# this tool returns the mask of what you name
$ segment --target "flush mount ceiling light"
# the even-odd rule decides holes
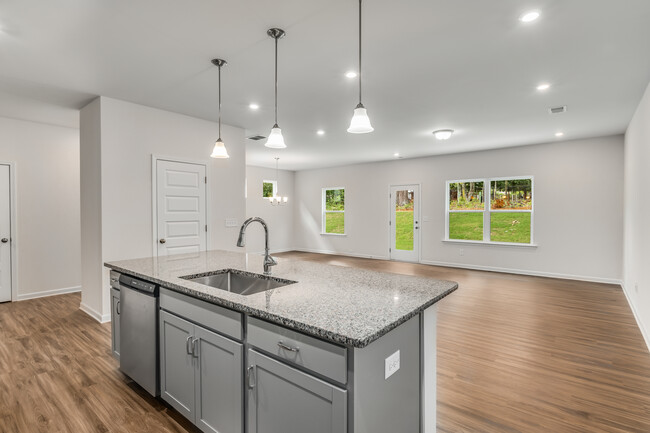
[[[276,188],[276,190],[275,194],[271,197],[268,198],[271,205],[275,206],[280,205],[285,205],[288,201],[288,197],[284,196],[280,196]],[[276,163],[276,185],[277,185],[279,181],[278,170],[278,162],[280,158],[279,157],[275,157]]]
[[[436,139],[441,140],[448,140],[453,135],[454,131],[455,130],[448,129],[444,129],[442,130],[438,130],[433,132],[434,135]]]
[[[359,102],[355,109],[350,125],[347,131],[351,133],[359,134],[372,132],[374,129],[371,125],[366,109],[362,103],[362,50],[362,0],[359,0],[359,60],[358,76],[359,80]]]
[[[538,11],[531,11],[524,14],[519,18],[521,22],[528,23],[533,22],[540,18],[540,12]]]
[[[280,127],[278,125],[278,58],[278,40],[286,35],[285,31],[278,28],[272,28],[267,31],[267,35],[275,40],[275,122],[267,141],[265,145],[266,147],[279,149],[287,147],[284,141]]]
[[[550,89],[551,85],[547,83],[543,83],[539,85],[535,88],[539,91],[545,91],[549,89]]]
[[[211,63],[218,67],[219,74],[218,75],[218,110],[219,114],[218,121],[218,138],[214,146],[211,156],[212,158],[221,159],[229,158],[226,147],[221,138],[221,68],[227,64],[226,60],[218,59],[213,59]]]
[[[558,132],[554,135],[559,138],[564,136],[564,133],[562,132]]]

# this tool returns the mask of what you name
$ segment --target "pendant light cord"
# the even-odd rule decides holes
[[[359,105],[362,105],[362,47],[362,0],[359,0]]]
[[[218,120],[218,130],[219,140],[221,140],[221,104],[222,106],[221,99],[221,66],[219,66],[218,69],[218,109],[219,113]]]
[[[278,39],[276,36],[275,41],[275,124],[277,127],[278,119],[278,65]]]

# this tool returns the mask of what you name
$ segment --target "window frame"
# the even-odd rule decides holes
[[[446,181],[445,204],[445,242],[462,243],[471,243],[491,245],[499,245],[529,247],[536,246],[534,234],[535,192],[535,187],[534,176],[513,176],[482,178],[451,180]],[[497,181],[520,180],[531,179],[531,210],[502,209],[491,209],[492,182]],[[531,217],[530,224],[530,243],[524,243],[491,241],[491,213],[530,213]],[[456,183],[466,183],[468,182],[483,182],[484,204],[484,210],[449,210],[450,192],[450,185]],[[449,235],[449,216],[453,213],[483,213],[483,240],[450,239]]]
[[[322,189],[321,206],[321,235],[334,236],[346,236],[345,211],[346,205],[344,201],[344,211],[330,211],[326,210],[326,192],[333,190],[341,190],[345,191],[345,187],[326,187]],[[329,213],[344,213],[344,233],[326,233],[326,215]]]
[[[262,183],[262,194],[264,194],[264,185],[265,183],[269,183],[272,184],[272,197],[278,196],[277,195],[277,180],[263,180]],[[262,197],[264,200],[268,200],[270,198],[268,197],[264,197],[264,195],[262,195]]]

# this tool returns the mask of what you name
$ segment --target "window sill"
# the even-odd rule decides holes
[[[335,236],[346,237],[347,235],[343,233],[344,234],[334,233],[320,233],[321,236]]]
[[[442,242],[446,243],[467,244],[478,245],[501,246],[511,247],[528,248],[537,248],[539,245],[532,243],[527,244],[517,243],[495,242],[490,241],[490,242],[483,241],[463,240],[443,239]]]

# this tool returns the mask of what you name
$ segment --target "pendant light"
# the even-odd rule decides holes
[[[214,59],[210,62],[218,67],[219,72],[218,79],[218,108],[219,112],[218,125],[218,138],[214,146],[211,156],[213,158],[222,159],[229,158],[226,147],[221,138],[221,70],[222,66],[228,65],[226,61],[221,59]]]
[[[278,125],[278,76],[278,40],[286,35],[284,30],[277,28],[272,28],[267,31],[267,35],[275,40],[275,122],[267,141],[265,145],[266,147],[279,149],[286,148],[286,145],[279,126]]]
[[[274,196],[268,198],[271,205],[275,206],[279,205],[283,205],[287,204],[288,200],[288,197],[284,196],[284,197],[279,195],[277,191],[277,185],[279,181],[278,170],[278,162],[280,158],[279,157],[275,157],[276,163],[276,190]]]
[[[374,128],[371,126],[367,111],[362,102],[362,26],[362,0],[359,0],[359,67],[358,71],[359,87],[359,102],[355,109],[350,125],[347,131],[350,133],[354,133],[358,134],[374,132]]]

